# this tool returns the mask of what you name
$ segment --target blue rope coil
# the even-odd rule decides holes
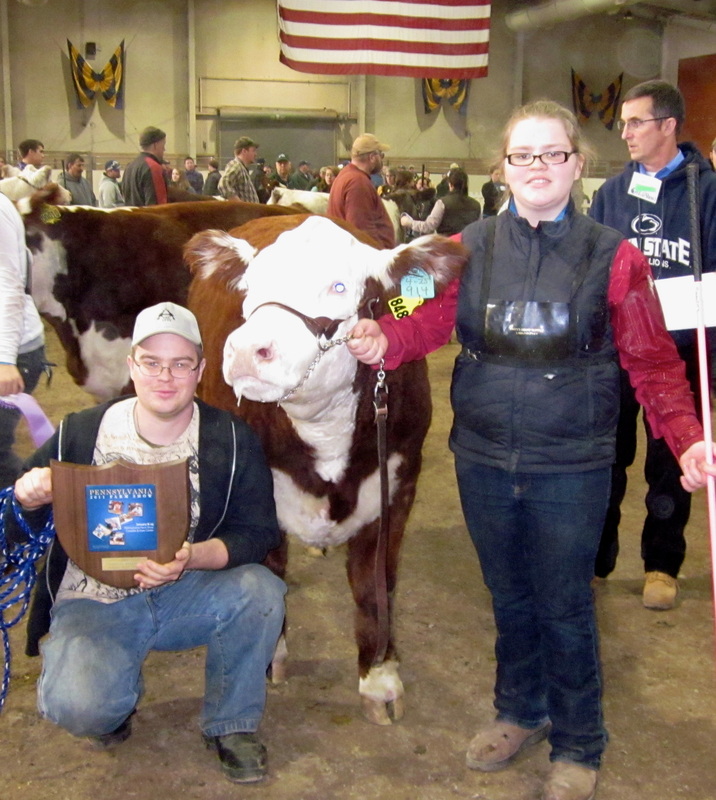
[[[28,607],[32,590],[37,577],[36,563],[44,554],[55,535],[53,516],[51,512],[42,530],[38,534],[32,531],[24,518],[21,507],[15,498],[13,488],[0,489],[0,633],[2,637],[4,653],[4,666],[2,682],[0,689],[0,712],[4,706],[10,682],[10,664],[11,656],[8,630],[21,621]],[[12,508],[16,521],[26,536],[28,541],[9,547],[7,540],[4,521],[8,504]],[[12,619],[6,621],[6,613],[15,606],[20,606]]]

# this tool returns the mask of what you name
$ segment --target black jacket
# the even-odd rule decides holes
[[[479,202],[468,195],[455,192],[450,192],[441,198],[445,208],[445,213],[437,229],[437,233],[448,236],[460,233],[467,225],[480,219],[481,213],[481,206]]]
[[[227,569],[248,563],[261,563],[269,552],[280,544],[281,539],[275,509],[272,478],[258,437],[246,423],[197,399],[200,412],[199,436],[200,514],[194,537],[195,543],[217,537],[225,543],[229,554]],[[52,458],[79,464],[91,464],[97,434],[102,417],[109,406],[125,398],[118,398],[108,403],[67,416],[55,433],[26,463],[26,468],[47,466]],[[38,641],[49,629],[51,607],[65,571],[67,556],[56,539],[49,548],[46,562],[36,584],[27,631],[27,655],[38,655]],[[27,514],[26,519],[32,529],[38,531],[43,527],[50,511],[49,506]],[[20,541],[24,538],[11,510],[7,510],[5,522],[9,541]]]

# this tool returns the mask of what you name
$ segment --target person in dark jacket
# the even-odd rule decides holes
[[[218,186],[220,180],[222,176],[219,170],[219,163],[217,159],[211,158],[208,162],[208,172],[203,189],[203,194],[209,196],[215,197],[219,195]]]
[[[84,176],[85,160],[80,153],[73,152],[67,155],[64,165],[63,172],[59,175],[57,180],[58,184],[69,191],[71,195],[71,205],[97,206],[97,199],[89,182]]]
[[[187,156],[184,161],[184,168],[186,178],[192,188],[193,192],[197,194],[203,194],[204,179],[200,171],[196,167],[196,162],[192,157]]]
[[[315,180],[311,170],[311,164],[307,161],[301,160],[296,171],[292,173],[288,180],[288,188],[297,190],[310,191],[315,183]]]
[[[695,146],[688,142],[676,144],[684,119],[684,103],[680,91],[666,81],[646,81],[632,88],[625,95],[618,123],[632,159],[621,174],[608,180],[597,192],[589,212],[594,219],[619,231],[647,256],[658,288],[666,287],[662,280],[693,275],[692,246],[686,168],[696,164],[699,177],[701,246],[704,273],[716,270],[716,175]],[[646,421],[646,447],[644,471],[648,486],[646,501],[647,514],[642,528],[641,549],[645,572],[642,603],[648,609],[667,610],[675,606],[678,589],[677,578],[686,553],[685,529],[690,515],[691,497],[681,486],[679,464],[664,442]],[[618,551],[618,528],[620,521],[620,505],[627,487],[627,469],[635,460],[638,404],[627,376],[623,374],[620,419],[617,440],[617,454],[612,476],[611,498],[595,568],[596,576],[605,577],[615,568]],[[699,399],[699,370],[695,329],[671,331],[679,353],[686,364],[692,390]],[[651,195],[641,197],[635,186],[650,181],[654,184]]]
[[[168,183],[168,178],[164,168],[164,162],[163,158],[166,147],[166,133],[160,129],[150,126],[141,133],[139,141],[142,153],[125,168],[122,184],[122,192],[127,206],[146,206],[168,203],[167,189]]]
[[[38,580],[28,628],[28,652],[36,655],[38,638],[50,629],[42,645],[43,667],[38,686],[38,708],[44,717],[103,749],[121,743],[131,734],[131,718],[143,692],[142,665],[150,650],[183,650],[206,645],[205,690],[201,724],[204,744],[217,751],[224,774],[235,783],[260,781],[266,773],[266,750],[256,735],[265,703],[265,675],[283,624],[285,584],[260,563],[280,544],[271,477],[259,440],[243,421],[193,398],[205,366],[199,329],[193,313],[168,301],[141,311],[136,320],[128,363],[136,394],[66,417],[53,437],[30,458],[27,471],[15,482],[15,495],[32,530],[41,530],[55,501],[49,459],[101,466],[120,457],[137,464],[188,460],[190,520],[185,542],[170,562],[141,561],[136,567],[134,588],[119,589],[86,574],[54,540],[45,565],[46,574]],[[12,542],[24,538],[15,520],[8,513],[5,524]]]
[[[447,294],[418,306],[411,316],[359,321],[347,346],[362,361],[392,369],[448,342],[454,323],[463,349],[456,360],[451,389],[454,420],[450,436],[464,516],[492,597],[497,633],[496,720],[479,731],[467,748],[467,767],[487,772],[506,768],[520,751],[548,736],[552,765],[541,800],[593,800],[606,737],[601,705],[602,680],[591,580],[608,498],[619,404],[619,359],[627,369],[652,423],[680,459],[685,490],[699,489],[716,469],[706,463],[706,447],[681,362],[664,323],[645,258],[622,235],[577,212],[569,193],[583,169],[585,148],[575,115],[552,101],[537,101],[514,112],[502,141],[504,173],[512,195],[506,212],[468,226],[461,237],[471,256],[464,275]]]
[[[430,213],[424,221],[415,219],[407,213],[401,214],[400,222],[402,227],[410,230],[413,234],[420,235],[436,232],[443,235],[450,236],[461,232],[467,225],[480,219],[481,213],[481,207],[479,202],[468,195],[468,176],[461,168],[451,169],[448,175],[448,181],[449,189],[448,193],[437,199]]]
[[[490,180],[483,184],[481,191],[484,202],[483,213],[486,217],[498,214],[500,202],[506,191],[506,186],[501,179],[501,167],[497,167],[490,172]]]

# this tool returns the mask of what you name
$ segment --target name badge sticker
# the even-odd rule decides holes
[[[418,268],[413,268],[401,281],[401,293],[404,298],[417,298],[429,299],[435,297],[434,278],[422,269]]]
[[[628,194],[642,200],[655,204],[657,201],[662,183],[660,179],[641,173],[635,172],[632,177],[630,185],[628,189]]]

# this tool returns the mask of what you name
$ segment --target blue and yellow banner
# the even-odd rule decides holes
[[[73,84],[76,94],[78,108],[87,108],[94,100],[96,95],[99,91],[111,107],[118,109],[122,109],[124,105],[123,91],[124,87],[123,75],[124,71],[124,39],[119,45],[110,59],[101,72],[95,72],[69,40],[67,41],[71,66]]]
[[[467,102],[469,91],[469,79],[433,79],[423,78],[422,83],[422,89],[425,113],[430,113],[439,108],[442,102],[446,101],[464,116],[467,110]]]

